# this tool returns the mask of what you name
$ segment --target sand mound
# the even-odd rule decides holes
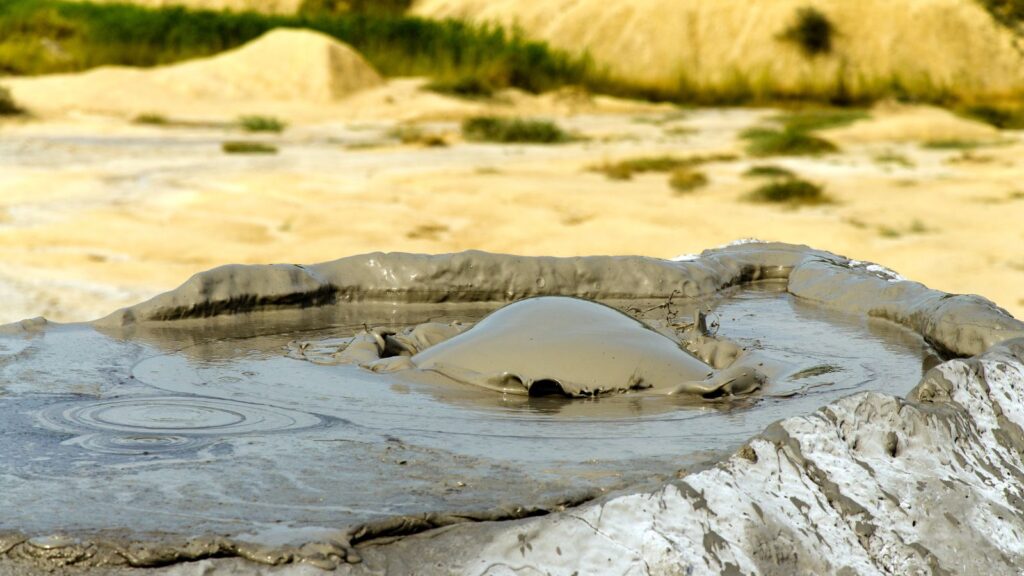
[[[126,112],[188,110],[191,105],[201,109],[204,102],[276,102],[329,103],[357,91],[378,86],[383,82],[378,73],[353,49],[322,33],[307,30],[276,29],[243,46],[215,56],[163,67],[144,69],[120,67],[104,67],[88,72],[7,81],[15,99],[34,111],[77,110],[108,112],[114,110]]]
[[[994,141],[1000,138],[998,130],[989,125],[959,117],[949,111],[929,106],[908,106],[896,104],[883,104],[873,108],[871,119],[858,122],[850,126],[825,132],[826,138],[842,143],[905,142],[954,141]]]
[[[760,0],[741,2],[698,0],[564,0],[556,3],[542,0],[419,0],[412,13],[431,18],[449,17],[519,26],[530,36],[575,53],[586,52],[617,76],[653,87],[675,89],[684,81],[699,89],[770,91],[833,92],[841,78],[846,89],[856,93],[887,90],[896,82],[912,94],[934,95],[946,90],[959,94],[1005,94],[1024,90],[1024,57],[1016,45],[1020,40],[999,25],[974,0]],[[795,20],[799,8],[814,6],[826,15],[837,29],[832,53],[811,58],[779,37]]]

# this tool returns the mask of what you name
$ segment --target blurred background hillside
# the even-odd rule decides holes
[[[477,249],[528,254],[638,253],[667,258],[747,237],[803,243],[884,264],[940,290],[983,294],[1020,316],[1024,307],[1024,2],[1016,0],[776,0],[737,2],[698,0],[392,0],[140,0],[134,3],[0,0],[0,295],[7,304],[0,321],[44,314],[54,320],[86,320],[173,287],[195,272],[224,263],[311,262],[376,250],[438,252]]]

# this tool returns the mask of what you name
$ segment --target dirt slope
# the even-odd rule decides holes
[[[521,27],[527,35],[574,52],[586,52],[617,76],[654,87],[673,88],[685,81],[698,90],[742,90],[783,92],[834,91],[840,80],[854,93],[880,91],[897,82],[912,94],[935,96],[946,90],[960,95],[998,96],[1024,89],[1024,58],[1019,39],[998,24],[974,0],[752,0],[748,1],[666,0],[418,0],[412,13],[431,18],[452,17],[477,21],[492,21]],[[803,7],[815,7],[827,16],[836,28],[832,53],[808,58],[795,44],[779,39]]]

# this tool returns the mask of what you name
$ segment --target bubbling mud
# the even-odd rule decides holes
[[[700,314],[695,314],[688,342],[680,341],[614,308],[595,302],[573,297],[535,297],[504,306],[467,330],[463,324],[427,323],[398,332],[368,331],[342,342],[331,356],[342,362],[353,362],[377,372],[398,372],[404,370],[425,370],[439,373],[453,380],[508,394],[536,396],[559,395],[571,397],[589,397],[612,393],[646,392],[660,394],[694,394],[711,397],[749,393],[759,388],[765,379],[748,356],[746,362],[732,363],[740,347],[731,342],[709,337]],[[720,372],[685,348],[687,343],[708,358],[729,357],[729,370]],[[310,343],[300,343],[297,350],[304,351]],[[323,353],[323,345],[314,347]]]

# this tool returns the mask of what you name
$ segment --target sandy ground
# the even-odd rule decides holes
[[[531,255],[632,254],[673,257],[747,237],[801,243],[884,264],[913,279],[948,292],[984,294],[1020,317],[1024,310],[1024,143],[1020,134],[1002,133],[997,144],[968,151],[927,149],[884,127],[922,112],[912,109],[878,114],[880,119],[833,134],[844,153],[810,159],[784,158],[771,161],[824,185],[837,204],[795,210],[749,203],[741,197],[757,184],[741,174],[757,161],[743,157],[738,131],[762,121],[772,110],[699,110],[669,112],[583,114],[559,118],[561,125],[590,139],[566,145],[493,145],[460,142],[456,121],[421,122],[421,129],[448,137],[449,147],[406,146],[389,136],[394,120],[352,120],[298,123],[280,135],[258,137],[280,147],[278,155],[227,155],[220,151],[221,141],[248,136],[230,128],[144,127],[110,116],[72,115],[0,125],[0,289],[2,322],[40,315],[59,321],[91,319],[177,285],[194,273],[224,263],[315,262],[368,251],[447,252],[474,249]],[[664,174],[639,175],[628,181],[611,180],[586,168],[607,160],[668,153],[679,155],[736,152],[738,159],[703,166],[711,184],[685,196],[672,191]]]

